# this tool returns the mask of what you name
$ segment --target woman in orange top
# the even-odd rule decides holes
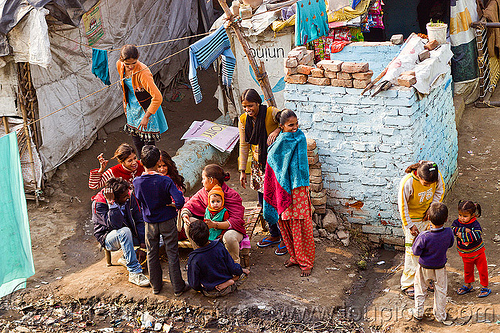
[[[161,105],[162,101],[162,96],[159,90],[155,85],[152,74],[147,66],[138,61],[139,53],[135,45],[124,45],[121,50],[120,54],[120,58],[117,62],[117,69],[120,75],[123,92],[123,103],[124,109],[127,119],[127,123],[124,128],[127,133],[131,134],[139,156],[144,145],[154,145],[156,141],[160,140],[160,134],[166,131],[168,127]]]

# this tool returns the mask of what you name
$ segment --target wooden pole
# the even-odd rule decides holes
[[[3,116],[2,119],[3,119],[3,123],[5,131],[5,134],[9,134],[10,132],[8,121],[7,117],[5,116]]]
[[[276,103],[273,95],[271,86],[266,72],[264,66],[263,62],[260,63],[260,68],[250,51],[247,40],[246,40],[241,31],[241,27],[238,20],[236,20],[237,17],[232,14],[225,0],[218,0],[228,19],[231,23],[230,25],[233,30],[243,49],[250,63],[250,65],[260,86],[262,90],[264,95],[265,101],[270,106],[276,107]]]
[[[27,146],[29,155],[31,168],[33,175],[35,190],[35,194],[36,206],[40,205],[39,204],[39,191],[35,168],[32,148],[31,143],[31,138],[29,133],[28,124],[27,125],[28,120],[25,99],[20,88],[19,89],[18,99],[19,101],[19,107],[21,108],[23,119],[23,125],[26,138],[27,142]]]

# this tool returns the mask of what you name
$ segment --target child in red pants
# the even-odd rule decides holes
[[[488,271],[484,245],[482,238],[482,229],[476,218],[481,215],[481,209],[480,205],[471,201],[460,201],[458,205],[459,218],[453,222],[452,229],[457,239],[457,248],[464,264],[464,276],[465,284],[456,291],[460,295],[467,294],[473,290],[472,284],[475,280],[474,275],[474,265],[476,266],[479,274],[480,282],[482,286],[478,297],[486,297],[492,292],[488,287]]]

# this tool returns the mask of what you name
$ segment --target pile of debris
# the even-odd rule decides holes
[[[342,221],[335,214],[331,209],[326,209],[327,197],[326,189],[323,188],[323,181],[321,165],[319,158],[316,141],[312,139],[307,139],[307,151],[309,167],[310,183],[310,192],[311,202],[314,208],[313,221],[314,230],[313,231],[315,239],[316,237],[327,238],[331,240],[340,240],[345,246],[349,246],[349,232]]]
[[[293,84],[303,84],[308,83],[323,86],[333,85],[331,86],[341,87],[363,89],[369,85],[374,72],[369,69],[369,63],[344,62],[337,60],[323,60],[317,63],[317,67],[314,67],[314,51],[308,50],[302,45],[291,50],[285,60],[285,82]]]
[[[283,309],[274,309],[263,305],[225,309],[221,304],[214,304],[213,309],[197,306],[191,306],[182,301],[159,299],[146,299],[139,301],[134,301],[123,296],[112,299],[77,299],[63,301],[51,295],[40,296],[38,301],[28,304],[26,295],[22,295],[18,292],[15,299],[6,301],[5,297],[0,304],[0,333],[41,332],[171,332],[227,332],[231,331],[254,332],[302,332],[306,331],[325,332],[363,332],[362,327],[339,311],[325,313],[319,317],[314,310],[295,311],[284,314]],[[27,289],[20,293],[28,293]]]

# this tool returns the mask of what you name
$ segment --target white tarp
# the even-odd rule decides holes
[[[196,34],[198,26],[198,0],[182,1],[172,0],[168,1],[158,0],[101,0],[99,4],[101,13],[104,35],[93,47],[105,49],[115,49],[127,44],[141,45]],[[52,170],[92,142],[98,130],[108,122],[123,113],[121,86],[116,84],[107,89],[41,120],[40,125],[43,145],[39,148],[45,172]],[[63,107],[104,87],[103,83],[91,73],[91,49],[53,34],[49,32],[52,60],[47,69],[37,66],[31,66],[32,79],[37,93],[40,119]],[[139,48],[141,60],[146,66],[188,46],[188,39],[180,41]],[[188,53],[186,51],[150,68],[153,73],[160,71],[161,81],[165,84],[169,83],[187,59]],[[83,23],[78,29],[67,25],[52,25],[49,29],[83,44],[87,44]],[[119,51],[108,52],[111,83],[119,79],[115,64],[119,57]],[[9,34],[9,43],[15,38]],[[87,7],[94,5],[94,1]]]
[[[449,71],[449,62],[453,55],[450,48],[450,43],[443,44],[434,50],[430,51],[430,58],[418,63],[418,54],[424,50],[424,46],[427,41],[421,38],[416,34],[412,34],[408,39],[397,57],[389,66],[386,74],[382,77],[381,81],[389,81],[397,85],[397,78],[402,72],[409,71],[415,71],[417,83],[413,85],[421,94],[429,94],[430,90],[433,85],[441,75]]]
[[[284,89],[285,85],[284,78],[284,61],[292,47],[294,35],[288,30],[294,28],[287,28],[278,33],[268,30],[257,36],[248,36],[247,38],[251,53],[253,54],[258,64],[263,61],[278,108],[284,108]],[[235,110],[230,108],[230,115],[234,117],[242,113],[240,98],[242,92],[247,89],[252,88],[259,92],[265,104],[264,97],[261,89],[250,66],[249,62],[241,45],[234,34],[229,34],[236,59],[236,66],[231,87],[233,94],[235,105]],[[220,92],[220,88],[217,91],[217,97],[219,101],[219,109],[222,109],[222,98]]]
[[[52,62],[50,47],[50,43],[48,33],[48,28],[45,16],[49,14],[48,10],[44,8],[33,8],[9,33],[9,42],[12,48],[15,62],[28,62],[34,65],[38,65],[46,68]]]
[[[0,81],[1,85],[0,94],[0,117],[7,116],[21,116],[20,111],[16,108],[17,84],[18,80],[16,67],[12,57],[8,56],[9,57],[0,57]]]

